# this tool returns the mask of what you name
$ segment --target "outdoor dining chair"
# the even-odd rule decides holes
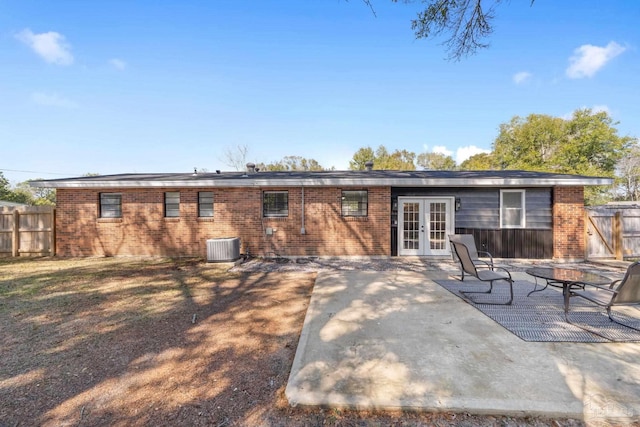
[[[460,291],[460,293],[471,301],[478,304],[505,305],[510,305],[513,300],[513,280],[509,271],[502,267],[492,266],[490,269],[488,266],[478,267],[473,260],[468,246],[450,235],[450,242],[460,262],[462,271],[474,277],[483,282],[489,282],[489,289],[485,291]],[[494,282],[505,281],[509,284],[510,297],[507,302],[477,302],[471,298],[468,294],[485,293],[492,293]]]
[[[609,286],[589,285],[585,286],[584,289],[570,289],[567,296],[565,294],[565,319],[569,322],[568,315],[570,300],[571,297],[580,297],[605,308],[608,316],[611,321],[632,329],[640,331],[640,329],[629,325],[615,319],[612,315],[612,309],[616,306],[624,306],[640,304],[640,261],[630,265],[627,270],[623,279],[612,282]]]
[[[468,249],[471,260],[478,267],[483,267],[493,270],[494,264],[492,255],[486,251],[478,251],[475,242],[473,234],[453,234],[449,236],[450,243],[451,242],[455,241],[465,245]],[[452,253],[454,256],[454,260],[460,261],[455,252],[452,246]],[[463,268],[461,268],[461,280],[464,280],[464,276],[465,272]]]

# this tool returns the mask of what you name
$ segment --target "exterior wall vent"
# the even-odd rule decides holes
[[[229,262],[234,261],[240,258],[240,238],[220,238],[218,239],[210,239],[206,241],[207,249],[207,262]]]

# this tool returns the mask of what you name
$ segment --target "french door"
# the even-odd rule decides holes
[[[454,233],[454,213],[452,208],[454,204],[454,198],[442,197],[399,197],[398,224],[398,255],[450,255],[450,247],[447,236]]]

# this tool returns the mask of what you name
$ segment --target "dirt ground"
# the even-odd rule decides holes
[[[293,408],[288,405],[284,392],[315,278],[316,272],[229,272],[230,265],[205,263],[199,260],[139,259],[16,259],[0,258],[0,426],[252,426],[522,426],[582,426],[578,420],[554,420],[444,413],[390,412],[369,412],[324,408]]]

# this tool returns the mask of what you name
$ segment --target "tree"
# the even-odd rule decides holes
[[[451,156],[445,155],[441,153],[429,152],[431,153],[422,153],[417,156],[417,164],[421,167],[426,170],[455,170],[457,166],[455,160]]]
[[[617,130],[614,126],[618,124],[605,112],[594,112],[590,109],[579,109],[574,112],[571,119],[565,122],[568,143],[564,144],[559,153],[559,161],[566,165],[565,172],[573,171],[580,174],[603,174],[612,178],[615,174],[615,168],[618,161],[627,154],[634,143],[635,139],[627,136],[623,137],[618,136]]]
[[[476,170],[490,170],[495,169],[494,163],[495,165],[494,157],[492,153],[478,153],[468,158],[467,160],[463,161],[459,167],[460,170],[465,170],[469,171]]]
[[[0,172],[0,200],[14,202],[14,194],[12,190],[11,191],[11,186],[9,180],[5,178],[2,172]]]
[[[493,155],[496,166],[502,169],[513,169],[534,170],[555,171],[563,166],[557,162],[556,157],[561,146],[565,131],[564,127],[565,123],[563,119],[546,115],[532,114],[525,119],[515,115],[508,124],[501,124],[499,134],[493,145]]]
[[[374,169],[383,170],[415,170],[415,153],[405,150],[396,150],[392,153],[389,153],[383,145],[380,145],[376,151],[376,155],[374,161]]]
[[[500,125],[500,132],[493,145],[493,153],[497,165],[502,169],[519,169],[613,177],[616,163],[626,153],[633,142],[633,138],[618,136],[613,121],[606,112],[594,112],[590,109],[580,109],[575,111],[569,120],[549,116],[532,114],[525,119],[516,116],[507,124]]]
[[[17,192],[12,189],[9,180],[5,178],[1,171],[0,173],[0,200],[18,203],[28,204],[32,204],[32,201],[28,194],[26,194],[23,192]]]
[[[319,171],[326,170],[314,159],[307,159],[300,156],[286,156],[281,160],[267,164],[261,163],[256,164],[256,166],[259,170],[268,171]]]
[[[617,165],[618,177],[618,188],[621,193],[619,196],[622,200],[635,201],[640,201],[640,146],[636,144],[632,146],[627,155],[621,158]]]
[[[509,123],[501,125],[499,134],[493,145],[494,164],[501,169],[519,169],[593,176],[614,177],[616,164],[628,151],[635,138],[618,136],[614,122],[606,112],[594,112],[590,109],[579,109],[574,112],[571,118],[566,120],[550,116],[533,114],[524,119],[515,116]],[[589,187],[585,191],[588,202],[593,204],[607,189]]]
[[[354,154],[352,159],[349,163],[349,170],[365,170],[366,166],[365,167],[366,162],[375,160],[375,155],[373,149],[369,146],[358,149]],[[374,165],[375,168],[375,162]]]
[[[418,13],[416,19],[412,20],[411,25],[417,39],[436,37],[442,35],[450,36],[443,43],[447,51],[449,59],[457,60],[475,53],[479,49],[487,48],[489,44],[484,40],[494,31],[492,22],[495,17],[495,9],[504,0],[421,0],[422,3],[428,3],[427,7]],[[404,0],[405,3],[413,3],[417,0]],[[365,4],[371,5],[369,0],[364,0]]]
[[[55,206],[56,202],[56,194],[55,189],[47,188],[32,187],[29,183],[33,180],[29,180],[17,184],[14,193],[24,195],[25,200],[28,200],[27,204],[39,206]],[[38,178],[34,181],[40,180]]]
[[[352,159],[349,163],[349,170],[363,170],[366,168],[365,163],[369,161],[374,161],[374,170],[415,170],[415,153],[405,150],[399,150],[389,153],[385,146],[381,145],[376,149],[375,154],[371,147],[360,148],[354,155]]]
[[[55,190],[46,188],[39,188],[31,187],[29,183],[30,180],[19,183],[13,190],[8,180],[3,175],[0,171],[0,200],[8,201],[16,203],[20,203],[30,205],[55,205]]]
[[[238,171],[244,170],[246,166],[249,149],[246,145],[238,145],[235,150],[231,148],[227,148],[224,153],[224,157],[222,160],[226,165],[231,167]]]

